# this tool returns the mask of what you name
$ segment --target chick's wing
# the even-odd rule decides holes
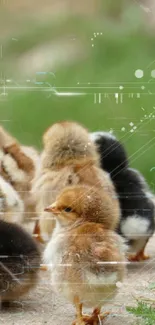
[[[96,273],[104,271],[108,271],[107,272],[119,269],[124,261],[124,256],[125,246],[121,237],[112,231],[105,229],[103,225],[92,223],[86,223],[78,227],[70,233],[70,238],[69,242],[70,248],[70,256],[72,256],[72,261],[80,264],[82,268],[88,268],[92,271]]]

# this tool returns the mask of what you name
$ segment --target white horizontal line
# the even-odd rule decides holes
[[[112,262],[97,262],[98,265],[113,265],[124,264],[127,265],[125,264],[130,264],[133,262],[126,261],[120,262],[114,261],[110,261]]]
[[[48,87],[34,86],[30,87],[32,86],[0,86],[0,89],[5,89],[3,88],[8,89],[47,89],[52,90],[56,92],[56,89],[51,86],[52,87]],[[108,88],[113,89],[117,88],[118,90],[118,86],[104,86],[90,87],[84,86],[86,87],[57,87],[57,89],[110,89]],[[139,87],[137,86],[135,87],[125,87],[126,89],[129,88],[135,89],[138,88],[139,90]]]
[[[73,265],[71,264],[65,264],[61,263],[63,264],[56,264],[59,266],[69,266],[69,267]],[[53,266],[53,264],[51,263],[49,264],[41,264],[39,265],[44,267],[45,266]]]

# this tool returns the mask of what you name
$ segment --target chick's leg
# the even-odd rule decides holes
[[[40,232],[40,228],[39,221],[38,219],[35,224],[35,226],[33,232],[33,236],[36,237],[36,240],[41,243],[42,243],[43,245],[44,241],[41,236]]]
[[[41,265],[40,268],[41,271],[47,271],[48,269],[46,265]]]
[[[33,232],[33,236],[36,237],[36,240],[41,243],[43,244],[44,242],[40,234],[40,230],[39,221],[37,220],[35,224],[35,226]],[[48,271],[46,270],[48,269],[46,265],[41,265],[40,268],[40,270],[44,271]]]
[[[128,260],[131,262],[138,262],[148,260],[150,257],[151,256],[145,255],[145,248],[147,244],[148,240],[147,240],[143,248],[135,255],[130,255],[128,256]]]
[[[75,295],[74,302],[76,309],[76,320],[71,324],[74,325],[85,325],[85,322],[83,321],[82,308],[82,304],[81,304],[78,296],[76,296]]]

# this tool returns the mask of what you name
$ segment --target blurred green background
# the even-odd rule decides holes
[[[130,158],[130,164],[141,171],[147,179],[152,189],[154,190],[155,176],[155,120],[155,102],[154,79],[151,75],[151,71],[155,69],[155,9],[150,1],[137,1],[119,0],[101,1],[87,0],[71,1],[67,0],[23,1],[14,0],[12,4],[4,1],[0,6],[0,74],[1,78],[0,107],[0,119],[2,124],[24,144],[33,145],[41,150],[42,144],[42,134],[49,125],[58,120],[68,119],[82,122],[90,131],[101,130],[113,132],[124,144]],[[54,86],[57,92],[85,92],[83,96],[57,96],[51,89],[49,85]],[[143,70],[144,76],[139,79],[134,74],[137,69]],[[94,103],[94,93],[98,101],[98,94],[101,93],[101,102]],[[38,71],[47,72],[53,72],[55,76],[50,74],[38,75]],[[41,87],[49,87],[46,91]],[[101,86],[106,88],[95,88]],[[118,104],[116,97],[118,93]]]

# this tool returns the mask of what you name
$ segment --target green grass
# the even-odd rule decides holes
[[[34,49],[38,46],[48,44],[53,41],[61,38],[67,41],[74,35],[76,40],[82,44],[84,55],[73,63],[69,62],[55,68],[54,72],[56,76],[55,83],[57,90],[61,87],[73,87],[77,86],[77,82],[84,83],[105,83],[106,87],[109,83],[114,83],[116,88],[112,90],[109,98],[105,98],[103,93],[101,104],[94,104],[94,95],[95,89],[87,89],[87,95],[77,97],[57,97],[53,95],[48,98],[48,93],[37,91],[9,91],[8,98],[6,101],[0,101],[0,117],[2,124],[25,144],[31,144],[41,148],[42,144],[42,134],[49,125],[58,120],[65,119],[77,120],[85,125],[91,130],[108,130],[113,129],[115,134],[124,144],[127,150],[130,160],[131,166],[139,169],[146,177],[152,188],[154,189],[155,171],[150,171],[154,165],[155,125],[155,119],[148,117],[151,112],[155,112],[154,108],[154,96],[148,93],[149,88],[153,93],[154,85],[149,83],[151,70],[155,65],[148,67],[150,63],[154,61],[155,45],[155,36],[145,30],[142,19],[141,11],[134,6],[128,7],[120,2],[120,8],[122,8],[122,15],[120,20],[108,18],[111,12],[114,17],[118,15],[118,10],[114,6],[113,11],[105,6],[104,17],[85,18],[76,16],[69,19],[56,20],[39,23],[34,23],[29,21],[26,28],[25,20],[17,35],[12,35],[19,40],[16,42],[6,39],[4,50],[4,58],[2,64],[2,70],[4,75],[8,78],[16,80],[25,80],[29,77],[31,80],[36,78],[35,73],[29,76],[19,73],[18,65],[19,57],[29,50]],[[126,94],[125,82],[137,82],[132,86],[131,91],[135,94],[139,91],[141,85],[135,77],[133,72],[138,68],[144,70],[144,78],[140,81],[145,82],[146,89],[145,94],[138,98],[130,98]],[[123,103],[116,104],[114,93],[120,90],[116,86],[123,85],[124,87],[123,91],[124,95]],[[96,38],[94,48],[91,47],[91,39],[94,32],[103,32],[102,36]],[[130,122],[133,122],[137,128],[134,133],[130,132]],[[125,126],[125,132],[120,131]],[[134,86],[139,87],[134,90]]]
[[[147,304],[142,302],[138,302],[138,303],[137,307],[127,307],[127,311],[130,313],[131,313],[137,317],[138,317],[142,318],[144,322],[142,323],[145,325],[154,325],[155,323],[155,308],[154,308]]]

